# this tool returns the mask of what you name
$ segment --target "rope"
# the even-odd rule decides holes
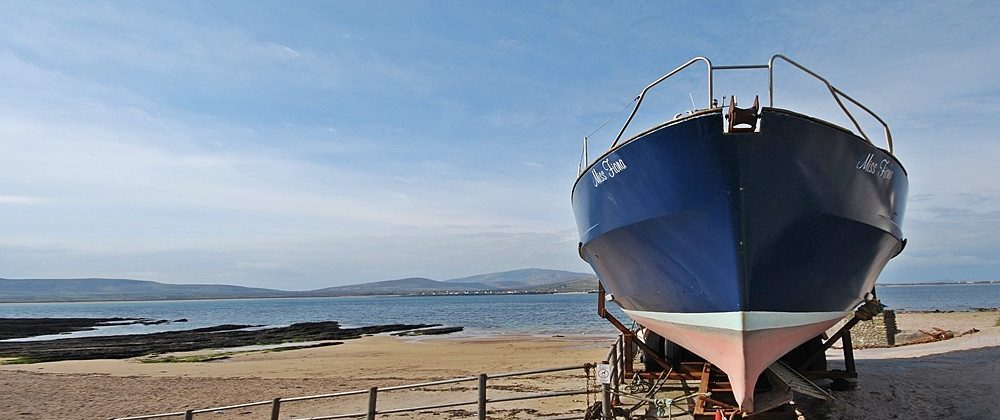
[[[663,399],[654,399],[653,397],[662,387],[669,376],[672,372],[672,367],[670,370],[662,372],[660,376],[643,396],[639,396],[631,393],[624,393],[611,390],[612,393],[621,397],[629,398],[640,401],[626,410],[630,413],[636,410],[645,403],[650,403],[657,407],[657,410],[671,418],[673,414],[672,410],[675,406],[683,410],[683,408],[676,405],[677,402],[701,396],[710,396],[712,392],[702,393],[699,392],[675,398]]]
[[[629,408],[627,411],[631,412],[637,409],[645,403],[650,403],[655,405],[660,410],[664,410],[669,419],[673,417],[672,408],[675,407],[679,408],[686,413],[682,407],[675,405],[680,401],[698,397],[701,396],[710,396],[712,392],[700,393],[695,393],[675,398],[663,399],[652,399],[613,391],[611,392],[621,397],[630,398],[640,401],[639,403]],[[732,415],[729,420],[733,420]]]
[[[620,115],[630,105],[638,99],[638,96],[631,101],[627,103],[617,112],[600,126],[594,130],[583,138],[588,139],[588,138],[602,129],[609,123]]]

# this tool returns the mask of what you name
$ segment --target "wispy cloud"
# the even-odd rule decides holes
[[[27,196],[11,195],[0,195],[0,204],[36,204],[44,202],[44,200],[38,197]]]
[[[0,21],[0,177],[0,276],[136,276],[168,281],[223,282],[303,288],[414,275],[441,278],[532,266],[587,270],[578,257],[569,197],[581,138],[615,112],[652,79],[694,55],[708,55],[720,64],[763,61],[774,52],[785,52],[820,72],[891,121],[898,152],[911,177],[911,203],[904,227],[911,245],[885,272],[893,280],[984,277],[999,272],[1000,230],[996,222],[1000,150],[993,139],[1000,35],[991,30],[997,6],[787,4],[771,8],[737,5],[720,14],[715,6],[639,4],[597,9],[573,4],[483,5],[475,10],[394,2],[378,9],[342,2],[305,9],[264,4],[220,5],[181,2],[155,5],[122,3],[8,4]],[[702,103],[703,75],[700,68],[673,80],[652,96],[632,126],[641,129],[690,108],[689,91]],[[783,105],[844,120],[819,86],[781,71]],[[766,75],[719,81],[717,95],[765,93]],[[593,153],[620,128],[624,114],[591,142]]]

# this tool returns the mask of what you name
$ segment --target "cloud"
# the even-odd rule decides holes
[[[994,140],[1000,36],[992,28],[996,6],[787,4],[763,10],[748,4],[721,12],[710,6],[686,5],[598,8],[545,4],[512,11],[504,5],[486,5],[473,11],[441,7],[425,20],[409,5],[399,4],[377,12],[347,3],[333,3],[305,11],[266,5],[251,5],[222,13],[211,4],[82,4],[71,7],[8,6],[0,22],[0,170],[1,266],[7,276],[153,276],[153,280],[320,285],[418,275],[441,278],[532,266],[587,270],[576,255],[574,226],[568,195],[575,176],[580,140],[626,104],[644,85],[693,55],[704,54],[722,63],[761,62],[775,52],[786,52],[885,116],[892,126],[898,154],[909,172],[911,200],[904,226],[911,245],[885,272],[892,281],[996,276],[1000,231],[996,223],[1000,151]],[[703,67],[677,76],[651,96],[630,127],[638,131],[690,108],[689,91],[702,103]],[[780,104],[847,124],[821,85],[784,67],[778,70]],[[766,93],[766,73],[718,79],[717,95]],[[591,157],[608,144],[627,116],[628,109],[591,140]],[[874,140],[881,129],[863,118]]]
[[[0,195],[0,204],[34,204],[43,203],[44,199],[37,197],[26,196],[10,195]]]
[[[203,283],[234,283],[256,286],[303,290],[370,281],[417,276],[431,277],[442,280],[487,272],[494,272],[531,267],[557,267],[589,271],[575,252],[575,231],[512,231],[506,228],[490,230],[478,227],[445,229],[441,234],[421,231],[403,235],[303,238],[271,238],[267,241],[248,240],[242,243],[214,244],[196,248],[175,247],[170,244],[159,244],[160,250],[124,250],[114,247],[97,250],[61,246],[56,248],[49,245],[1,247],[0,263],[5,269],[5,277],[118,277],[142,274],[140,278],[172,282]],[[39,261],[58,261],[39,276]]]

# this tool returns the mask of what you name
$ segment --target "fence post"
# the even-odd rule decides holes
[[[611,406],[610,389],[609,384],[603,382],[602,387],[602,419],[607,420],[612,419],[611,412],[612,414]]]
[[[367,417],[368,420],[375,420],[376,416],[377,397],[378,387],[371,387],[369,391],[369,395]]]
[[[274,398],[272,402],[272,405],[271,420],[279,420],[281,398]]]
[[[192,420],[193,416],[193,410],[191,409],[187,410],[186,410],[184,414],[184,420]]]
[[[480,374],[478,380],[478,420],[486,420],[487,408],[487,400],[486,395],[487,389],[486,385],[487,379],[487,374]]]

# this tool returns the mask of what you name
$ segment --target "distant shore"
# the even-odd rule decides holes
[[[484,283],[471,283],[462,278],[440,281],[422,278],[414,278],[374,282],[312,290],[282,290],[229,285],[160,283],[146,280],[88,278],[79,279],[0,279],[0,304],[128,302],[192,300],[249,299],[341,298],[374,296],[381,297],[490,296],[577,293],[596,293],[598,281],[594,274],[568,272],[555,270],[527,269],[472,277],[494,278]],[[981,280],[977,281],[939,281],[916,283],[878,283],[877,287],[989,285],[1000,285],[1000,280]],[[538,275],[556,276],[539,283]],[[496,281],[499,279],[515,279],[510,281]]]
[[[880,283],[875,286],[877,287],[917,286],[949,285],[987,285],[1000,284],[1000,280],[984,280],[980,281],[938,281],[932,282],[910,283]]]
[[[490,296],[523,295],[577,294],[594,294],[597,290],[592,291],[559,292],[549,291],[533,291],[529,292],[497,291],[453,292],[386,293],[346,294],[311,294],[291,292],[281,295],[237,296],[203,296],[158,298],[152,297],[112,299],[73,299],[69,298],[56,300],[12,300],[0,298],[0,304],[35,304],[58,303],[93,303],[116,302],[159,302],[182,301],[217,300],[287,299],[344,298],[383,297],[435,297],[458,296]]]

